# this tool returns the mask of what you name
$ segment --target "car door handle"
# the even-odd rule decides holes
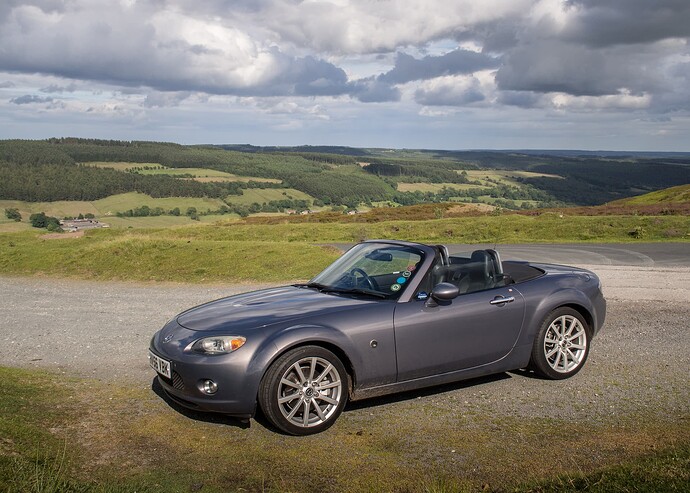
[[[512,296],[508,297],[497,297],[489,302],[490,304],[495,305],[501,305],[505,303],[509,303],[514,301],[516,299]]]

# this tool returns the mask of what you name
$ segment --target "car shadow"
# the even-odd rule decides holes
[[[170,408],[186,417],[196,421],[230,426],[245,429],[250,428],[250,422],[247,420],[236,418],[220,413],[197,411],[188,408],[181,405],[171,398],[164,390],[159,382],[157,377],[153,377],[151,385],[151,390],[163,400]]]
[[[344,410],[346,412],[375,407],[412,400],[419,398],[432,396],[485,384],[487,384],[512,378],[509,373],[499,373],[486,376],[425,388],[369,398],[348,403]]]
[[[512,378],[512,374],[534,378],[540,378],[531,372],[519,370],[506,373],[501,373],[420,389],[369,398],[347,403],[343,413],[364,409],[369,409],[377,407],[455,391],[500,381]],[[190,409],[179,404],[166,393],[160,384],[157,377],[153,377],[151,387],[152,391],[162,399],[170,408],[188,418],[197,421],[230,426],[243,429],[250,428],[250,420],[234,418],[220,413],[197,411]],[[274,427],[263,414],[258,407],[254,419],[260,426],[279,434],[288,435],[281,430]]]
[[[517,370],[513,370],[508,373],[510,373],[521,377],[538,380],[550,380],[531,370],[527,369],[519,369]]]

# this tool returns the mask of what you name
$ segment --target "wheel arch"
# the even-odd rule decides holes
[[[267,365],[264,374],[273,363],[276,360],[289,351],[302,347],[311,346],[317,346],[330,351],[338,357],[345,367],[348,378],[348,393],[350,397],[352,395],[356,380],[356,373],[350,357],[348,355],[342,348],[330,341],[315,339],[306,339],[292,345],[285,347],[274,356]]]
[[[573,309],[582,315],[592,331],[594,331],[595,317],[591,300],[580,290],[569,288],[557,290],[545,295],[540,295],[541,299],[533,311],[530,317],[535,328],[539,326],[544,319],[552,312],[562,307],[568,307]]]
[[[253,361],[254,368],[261,373],[257,383],[257,392],[261,382],[271,366],[274,362],[289,351],[306,346],[317,346],[332,352],[342,363],[346,370],[348,379],[348,393],[351,397],[357,381],[356,361],[351,357],[351,353],[344,349],[348,341],[345,335],[341,332],[331,328],[310,326],[301,326],[284,331],[271,342],[274,348],[269,357],[257,358]]]
[[[588,336],[592,337],[594,330],[594,318],[591,312],[586,307],[581,304],[572,302],[568,303],[565,303],[553,308],[553,310],[551,311],[564,307],[570,308],[578,312],[583,318],[587,324],[590,332]]]

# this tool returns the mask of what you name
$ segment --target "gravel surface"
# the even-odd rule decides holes
[[[605,326],[593,343],[588,364],[576,378],[559,382],[549,382],[510,373],[483,383],[452,386],[451,391],[428,391],[428,405],[446,408],[454,402],[486,408],[515,415],[566,412],[571,415],[585,414],[590,417],[642,411],[648,406],[663,406],[668,416],[689,416],[690,409],[690,385],[687,378],[690,365],[690,304],[690,267],[599,266],[588,266],[600,275],[608,302],[608,314]],[[255,284],[215,286],[142,284],[0,277],[0,365],[58,370],[67,374],[123,383],[150,384],[154,374],[147,364],[146,351],[151,337],[171,316],[193,305],[235,293],[267,287]],[[387,406],[378,407],[377,412],[395,414],[414,394],[408,394],[399,399],[383,399]],[[348,414],[356,420],[369,417],[372,402],[363,410],[355,403]],[[578,399],[560,399],[564,392]]]

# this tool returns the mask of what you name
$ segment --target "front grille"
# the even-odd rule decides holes
[[[183,390],[185,387],[184,382],[181,376],[175,371],[173,371],[172,374],[172,387],[178,390]]]

